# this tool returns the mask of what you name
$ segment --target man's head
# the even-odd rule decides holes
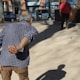
[[[31,14],[27,13],[29,14],[21,15],[20,14],[19,21],[26,21],[30,24],[32,24],[32,18]]]

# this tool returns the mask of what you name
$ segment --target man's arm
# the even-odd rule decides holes
[[[27,45],[29,40],[27,39],[29,38],[24,37],[21,41],[19,45],[17,47],[18,52],[21,48],[22,49],[25,45]]]
[[[13,54],[15,54],[20,50],[26,45],[27,45],[29,40],[27,39],[29,38],[24,37],[21,41],[18,46],[14,46],[12,45],[8,46],[8,51]]]
[[[25,47],[25,45],[29,44],[32,40],[34,40],[36,36],[38,33],[36,29],[35,28],[31,28],[28,32],[25,33],[24,37],[21,41],[18,46],[16,46],[12,45],[8,46],[8,50],[10,53],[15,54],[20,50]]]

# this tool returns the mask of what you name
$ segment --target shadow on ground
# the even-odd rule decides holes
[[[30,48],[41,41],[47,39],[52,36],[52,35],[58,31],[60,31],[60,23],[55,23],[51,25],[49,25],[46,23],[48,26],[48,28],[42,32],[40,32],[35,40],[30,44]]]
[[[42,41],[49,38],[55,34],[57,32],[61,30],[61,26],[60,28],[61,23],[60,22],[56,22],[56,21],[51,25],[49,25],[46,21],[45,24],[43,24],[40,25],[45,25],[46,24],[47,26],[48,24],[48,28],[44,30],[44,31],[39,33],[36,39],[30,44],[30,48],[41,41]],[[71,28],[75,26],[75,24],[71,23],[69,24],[69,28]]]
[[[62,70],[65,66],[66,65],[63,64],[59,65],[57,69],[53,70],[50,70],[44,73],[35,80],[61,80],[64,76],[65,78],[66,72],[63,70]]]

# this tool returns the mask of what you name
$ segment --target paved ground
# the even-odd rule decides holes
[[[67,29],[69,30],[63,29],[65,30],[60,30],[60,23],[54,23],[50,22],[46,24],[45,24],[42,22],[37,22],[39,23],[35,23],[31,24],[34,25],[37,29],[39,32],[38,38],[33,41],[33,42],[30,46],[30,57],[31,57],[29,69],[29,74],[30,80],[80,80],[80,74],[79,76],[80,72],[80,25],[78,24],[74,26],[75,25],[70,25],[71,28]],[[19,80],[16,74],[13,72],[14,74],[12,76],[12,80]],[[1,77],[0,79],[1,80]]]

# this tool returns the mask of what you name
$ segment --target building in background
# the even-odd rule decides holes
[[[45,4],[48,3],[47,6],[48,7],[50,8],[51,7],[57,4],[53,2],[62,2],[64,0],[2,0],[4,5],[4,11],[7,10],[7,11],[11,11],[15,13],[19,13],[18,12],[20,8],[23,9],[30,10],[28,11],[33,12],[35,10],[33,9],[39,8],[40,9],[44,9],[45,8]],[[70,2],[78,2],[79,4],[80,0],[76,1],[78,0],[67,0]],[[24,5],[24,3],[25,3],[25,4]]]
[[[3,11],[10,11],[16,14],[16,18],[18,15],[19,14],[21,13],[19,12],[23,12],[20,14],[26,14],[26,11],[30,11],[32,13],[36,11],[34,10],[41,9],[39,10],[48,9],[49,10],[49,14],[50,16],[52,12],[54,16],[54,12],[57,8],[58,10],[59,3],[63,1],[64,0],[1,0],[3,3]],[[80,6],[80,0],[68,0],[73,7],[75,7],[77,5],[79,8]],[[24,11],[21,11],[22,9]],[[0,4],[1,7],[0,8],[2,7]]]
[[[3,19],[3,7],[2,0],[0,0],[0,23]]]
[[[12,5],[11,0],[2,0],[3,6],[3,10],[6,11],[14,11],[12,9]]]

